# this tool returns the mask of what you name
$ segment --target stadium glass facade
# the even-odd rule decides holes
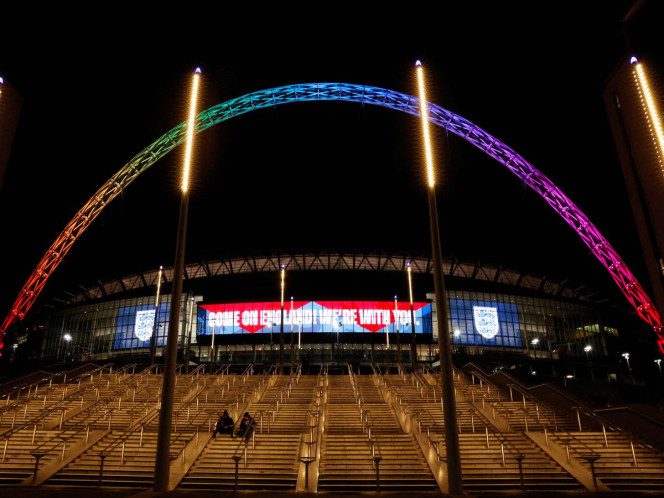
[[[606,336],[619,334],[616,329],[604,325],[597,309],[588,305],[559,300],[500,293],[449,290],[448,295],[450,325],[455,351],[472,355],[501,351],[548,359],[602,357],[608,354]],[[315,363],[367,362],[408,361],[411,327],[408,303],[399,303],[397,310],[390,301],[308,301],[297,303],[291,312],[289,301],[285,303],[284,325],[286,360],[290,361],[291,337],[296,361]],[[157,331],[157,347],[159,356],[168,331],[169,296],[162,296],[155,321],[155,296],[112,300],[75,306],[52,313],[46,323],[41,355],[49,359],[103,360],[117,355],[147,354],[153,329]],[[245,363],[276,362],[279,346],[280,303],[203,303],[203,296],[187,295],[181,316],[179,348],[182,353],[186,350],[194,361],[211,361]],[[427,294],[428,302],[416,303],[415,322],[419,360],[426,361],[437,356],[436,312],[432,294]],[[253,328],[243,323],[242,312],[252,321],[249,309],[256,310],[257,322]],[[359,321],[368,319],[369,306],[376,314],[371,325]],[[400,342],[403,353],[396,353]],[[590,352],[584,350],[590,344]]]

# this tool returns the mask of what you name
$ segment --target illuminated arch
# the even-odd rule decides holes
[[[615,250],[579,208],[550,180],[511,148],[469,121],[433,103],[429,103],[429,118],[431,122],[461,137],[502,164],[545,200],[574,230],[606,269],[637,313],[657,333],[659,350],[664,352],[664,334],[660,317],[649,297]],[[77,213],[50,247],[21,290],[0,330],[0,338],[17,318],[22,319],[34,303],[46,282],[75,242],[108,203],[144,171],[185,140],[185,123],[181,123],[144,149],[107,181]],[[297,102],[324,101],[341,101],[375,105],[419,116],[418,98],[391,90],[376,87],[344,83],[304,83],[258,91],[238,97],[212,107],[198,114],[196,128],[199,132],[234,117],[256,110]]]

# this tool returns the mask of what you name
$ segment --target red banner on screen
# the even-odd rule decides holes
[[[376,332],[395,323],[399,326],[406,326],[410,324],[410,302],[398,302],[395,307],[395,301],[285,301],[284,306],[284,327],[318,327],[331,331],[348,332],[357,331],[358,327],[367,332]],[[199,306],[208,312],[207,326],[235,332],[238,328],[251,334],[281,324],[281,302],[245,303],[205,304]],[[427,302],[414,302],[413,307],[415,312],[431,304]]]

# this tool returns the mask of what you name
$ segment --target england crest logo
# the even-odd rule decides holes
[[[154,323],[155,310],[153,309],[151,310],[141,310],[137,311],[134,329],[134,334],[139,340],[144,341],[148,340],[152,335]]]
[[[487,307],[473,306],[474,322],[476,330],[481,336],[487,339],[491,339],[495,337],[499,331],[499,325],[497,308],[493,307]]]

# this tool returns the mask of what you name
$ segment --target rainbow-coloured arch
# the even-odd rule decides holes
[[[646,292],[614,249],[582,211],[548,178],[507,145],[464,118],[429,102],[429,121],[461,137],[502,164],[545,200],[575,231],[605,268],[641,318],[652,327],[656,334],[659,349],[664,354],[664,332],[660,316]],[[110,201],[143,172],[185,140],[185,125],[184,121],[162,136],[135,156],[104,184],[76,214],[49,248],[22,288],[0,330],[0,339],[15,319],[22,319],[34,303],[47,281],[75,242]],[[262,90],[247,94],[216,105],[197,115],[196,131],[201,132],[215,125],[248,112],[290,103],[316,101],[336,101],[353,102],[384,107],[419,117],[419,102],[416,97],[395,91],[377,87],[345,83],[302,83]]]

